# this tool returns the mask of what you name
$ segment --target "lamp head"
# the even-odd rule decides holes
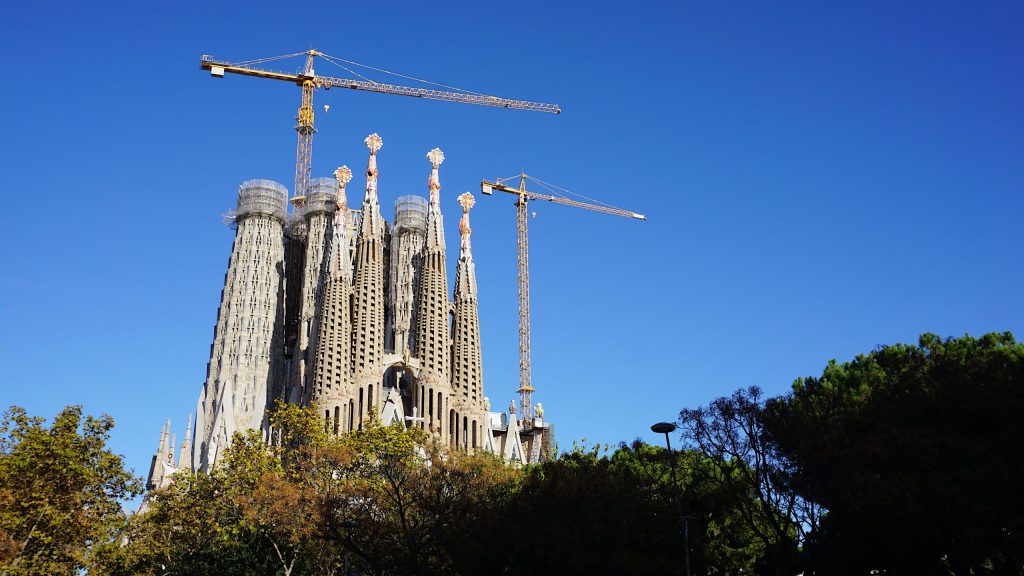
[[[651,430],[656,433],[661,434],[667,434],[675,431],[677,427],[674,423],[666,422],[660,422],[651,426]]]

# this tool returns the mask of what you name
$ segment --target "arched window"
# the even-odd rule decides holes
[[[475,450],[477,447],[477,423],[474,419],[472,422],[472,448]]]
[[[339,433],[340,413],[340,407],[335,406],[334,411],[334,417],[333,433],[336,437]]]
[[[469,434],[468,433],[468,418],[464,416],[462,420],[462,426],[463,430],[462,437],[462,446],[463,448],[467,447]]]
[[[363,410],[364,392],[361,387],[359,390],[359,402],[358,407],[359,411],[358,428],[360,430],[362,429],[363,421]]]
[[[452,410],[449,414],[449,433],[448,438],[450,446],[455,432],[455,420],[454,411]]]

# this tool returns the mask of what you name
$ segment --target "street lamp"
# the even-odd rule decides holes
[[[676,507],[680,523],[683,529],[684,535],[684,552],[686,572],[686,576],[691,576],[690,565],[688,535],[688,522],[695,517],[684,515],[681,502],[681,495],[676,477],[675,460],[670,443],[670,434],[678,429],[676,424],[668,422],[660,422],[651,426],[651,430],[656,433],[665,435],[666,444],[670,461],[671,476],[675,494]]]

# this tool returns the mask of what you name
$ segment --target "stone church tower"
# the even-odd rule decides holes
[[[426,236],[420,263],[417,327],[415,341],[415,356],[420,362],[419,389],[413,391],[414,403],[418,408],[418,412],[428,418],[428,428],[439,435],[442,441],[449,441],[455,429],[444,425],[450,406],[451,391],[450,382],[450,364],[451,360],[449,328],[450,306],[448,295],[444,232],[440,204],[440,183],[438,169],[445,157],[440,149],[435,148],[427,156],[433,167],[428,182],[430,197],[426,221]]]
[[[334,172],[339,185],[328,251],[328,273],[325,281],[324,294],[320,317],[313,386],[313,400],[318,410],[324,414],[326,428],[336,434],[340,432],[344,423],[349,421],[352,410],[347,399],[351,394],[351,316],[350,301],[352,277],[352,263],[349,248],[352,230],[347,203],[346,186],[353,176],[346,165]]]
[[[487,411],[484,406],[482,361],[477,304],[477,284],[471,246],[471,231],[469,213],[475,202],[473,196],[467,192],[457,198],[464,211],[459,226],[461,241],[457,267],[455,292],[452,354],[452,390],[454,397],[454,415],[456,423],[456,432],[461,431],[453,440],[453,445],[476,449],[482,445]]]
[[[332,178],[312,179],[306,193],[292,198],[293,212],[287,215],[287,189],[268,180],[246,181],[240,188],[234,221],[237,231],[227,273],[205,382],[197,407],[194,438],[187,437],[174,467],[173,444],[165,427],[151,476],[152,485],[164,485],[179,468],[208,471],[222,456],[234,432],[260,429],[267,441],[274,441],[266,413],[277,400],[312,406],[330,433],[341,434],[361,428],[372,417],[389,425],[418,426],[455,450],[494,452],[507,461],[526,463],[545,457],[539,446],[549,432],[542,410],[528,422],[517,421],[515,413],[492,412],[484,394],[477,279],[471,244],[470,211],[475,201],[470,193],[461,194],[460,244],[453,293],[449,292],[439,169],[446,158],[439,148],[429,151],[428,199],[412,196],[398,197],[393,228],[383,219],[378,194],[378,154],[384,143],[376,133],[364,139],[369,150],[364,198],[358,211],[348,209],[347,187],[353,172],[343,165]]]
[[[249,180],[240,186],[234,222],[237,227],[216,324],[206,379],[197,407],[192,468],[205,471],[229,445],[234,432],[264,428],[269,391],[285,376],[280,352],[283,348],[284,245],[283,228],[286,210],[287,190],[280,184],[267,180]]]

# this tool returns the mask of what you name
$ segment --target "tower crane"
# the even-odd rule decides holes
[[[493,182],[485,180],[481,182],[481,192],[486,195],[491,195],[495,190],[516,195],[517,240],[518,254],[519,345],[520,359],[520,384],[517,391],[520,396],[520,414],[524,422],[532,421],[533,411],[531,400],[532,393],[535,389],[531,384],[530,306],[529,287],[527,206],[528,202],[541,200],[618,216],[622,216],[639,220],[647,220],[645,215],[617,208],[601,203],[590,203],[573,200],[564,197],[530,191],[525,188],[527,179],[549,189],[557,187],[523,173],[509,178],[499,179]],[[519,177],[519,188],[514,188],[501,183]]]
[[[228,73],[289,82],[299,86],[302,91],[295,127],[298,134],[295,175],[292,203],[297,206],[303,206],[310,178],[312,153],[312,137],[315,132],[314,125],[313,94],[317,88],[329,89],[333,87],[479,105],[560,114],[559,105],[507,99],[468,91],[450,91],[410,87],[376,82],[365,78],[361,80],[318,75],[314,70],[314,58],[320,57],[356,75],[361,76],[347,68],[342,63],[362,66],[383,72],[390,72],[334,57],[313,49],[303,52],[233,63],[219,60],[209,55],[202,55],[199,68],[209,71],[213,77],[222,78]],[[263,63],[305,55],[305,62],[301,72],[296,74],[281,73],[257,67]],[[406,77],[414,80],[426,82],[415,78]],[[441,87],[450,88],[442,85],[434,84]]]

